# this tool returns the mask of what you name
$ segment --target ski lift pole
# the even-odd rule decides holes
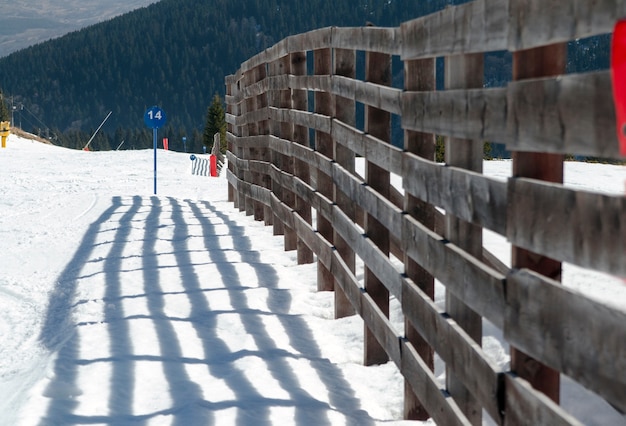
[[[84,150],[86,151],[98,132],[102,127],[108,119],[112,113],[112,111],[111,110],[108,114],[97,129],[96,130],[87,143],[83,149]]]

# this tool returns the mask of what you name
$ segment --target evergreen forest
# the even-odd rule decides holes
[[[235,72],[243,61],[287,36],[327,26],[364,26],[368,21],[380,26],[396,26],[405,21],[437,11],[449,5],[463,3],[467,0],[348,0],[162,0],[156,3],[104,22],[19,51],[0,59],[0,89],[16,126],[49,139],[56,144],[72,148],[82,148],[108,114],[113,112],[89,147],[96,150],[148,148],[152,146],[152,133],[143,123],[143,114],[150,106],[159,105],[167,114],[167,124],[159,133],[170,140],[170,149],[202,152],[203,145],[209,138],[204,135],[211,112],[208,108],[224,96],[224,77]],[[570,47],[570,70],[578,72],[608,67],[608,35],[575,42]],[[490,86],[503,85],[510,79],[510,54],[496,51],[485,58],[485,85]],[[401,80],[402,68],[394,69],[394,81]],[[442,61],[438,61],[438,72],[443,73]]]

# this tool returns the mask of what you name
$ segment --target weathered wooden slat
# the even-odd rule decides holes
[[[325,217],[332,222],[340,236],[350,242],[353,249],[383,283],[388,290],[400,301],[402,296],[401,287],[401,277],[387,256],[382,253],[371,240],[364,236],[361,229],[356,227],[354,223],[346,218],[345,214],[337,215],[335,213],[322,211]],[[338,187],[348,195],[357,199],[367,198],[373,200],[378,199],[371,193],[369,198],[365,194],[372,191],[363,186],[353,177],[348,174],[337,172],[335,176],[335,181]],[[391,204],[387,202],[386,206],[378,209],[388,213],[381,213],[381,217],[386,216],[390,218],[385,222],[398,224],[403,214]],[[391,226],[399,233],[401,228]],[[377,212],[377,208],[373,208],[371,212]],[[376,200],[371,203],[376,205]]]
[[[507,46],[508,30],[508,1],[502,0],[477,0],[454,7],[448,7],[438,12],[401,24],[402,44],[402,60],[416,59],[499,50],[505,50]]]
[[[399,342],[399,337],[386,315],[377,304],[370,294],[366,292],[361,294],[362,302],[362,316],[365,325],[372,334],[388,356],[397,366],[401,365],[401,352]]]
[[[400,34],[399,28],[367,27],[340,28],[336,27],[332,28],[332,44],[330,47],[342,49],[359,50],[383,53],[391,55],[400,55],[402,51],[401,49]]]
[[[327,241],[322,235],[318,233],[319,235],[319,244],[317,248],[316,254],[319,261],[329,272],[331,270],[332,264],[333,254],[335,250],[331,242]]]
[[[333,74],[354,79],[356,75],[356,52],[351,49],[335,49],[333,51]],[[333,104],[334,118],[350,125],[356,125],[356,104],[354,100],[334,95]],[[354,172],[354,165],[355,153],[338,144],[334,144],[333,159],[347,171]],[[355,271],[355,255],[350,246],[335,232],[333,237],[333,241],[338,251],[351,270]],[[354,202],[347,197],[340,191],[334,191],[334,201],[351,219],[356,220],[358,209]],[[339,318],[353,314],[352,306],[347,301],[342,289],[338,288],[335,292],[335,316]]]
[[[239,145],[245,149],[265,149],[269,147],[269,142],[268,135],[256,135],[254,136],[248,136],[236,137],[237,141],[238,145]]]
[[[505,88],[489,88],[487,89],[462,89],[427,92],[405,92],[402,96],[402,127],[405,129],[466,139],[487,140],[505,143],[507,139],[506,127],[507,111],[507,93]]]
[[[408,130],[440,134],[453,137],[492,141],[506,144],[508,149],[519,151],[535,151],[568,154],[574,154],[613,158],[624,157],[620,154],[615,131],[615,114],[612,99],[612,88],[609,72],[575,74],[553,78],[533,79],[509,83],[508,88],[454,90],[431,92],[405,92],[402,96],[402,127]]]
[[[332,261],[330,271],[335,278],[339,288],[346,299],[353,309],[354,313],[361,315],[362,311],[361,300],[361,294],[363,290],[360,286],[358,279],[355,276],[350,265],[346,264],[346,261],[336,249],[333,253]],[[335,209],[333,217],[339,222],[338,217],[343,216],[347,219],[347,217],[340,210]]]
[[[509,179],[507,237],[514,244],[557,260],[565,261],[618,276],[626,276],[626,263],[623,255],[626,251],[626,197],[601,194],[566,188],[560,185],[525,179]]]
[[[306,246],[314,253],[318,253],[320,250],[320,241],[319,234],[312,228],[310,224],[299,215],[295,213],[294,214],[293,222],[299,239],[301,239]]]
[[[626,312],[612,308],[583,296],[578,293],[529,270],[512,271],[507,278],[505,337],[511,344],[549,366],[566,374],[600,395],[623,412],[626,412],[626,378],[623,373],[626,369]]]
[[[390,232],[398,238],[402,235],[402,210],[397,207],[390,201],[382,197],[370,187],[366,185],[353,175],[344,172],[341,167],[335,166],[335,171],[333,174],[333,180],[339,189],[340,189],[358,203],[363,209],[366,212],[378,220]]]
[[[334,120],[332,126],[331,134],[335,142],[349,149],[369,161],[398,175],[402,173],[402,150],[380,140],[338,120]]]
[[[239,126],[253,125],[261,121],[268,120],[270,117],[270,109],[266,107],[259,109],[250,111],[242,113],[236,117],[236,125]]]
[[[438,308],[430,297],[410,280],[406,278],[402,284],[402,301],[403,313],[415,328],[447,365],[452,368],[455,374],[474,395],[491,416],[498,421],[501,415],[498,403],[498,395],[501,391],[500,373],[489,361],[479,345],[471,339],[463,329]]]
[[[507,184],[484,176],[480,174],[452,167],[442,166],[434,162],[419,157],[406,152],[403,156],[403,171],[400,175],[410,177],[403,180],[403,188],[410,194],[428,203],[445,209],[447,213],[452,214],[462,219],[492,230],[506,236],[506,217],[505,213],[507,206]]]
[[[559,43],[600,34],[612,32],[616,20],[626,15],[626,4],[622,1],[604,1],[570,0],[565,3],[559,0],[509,0],[511,17],[508,49],[513,51],[527,49]]]
[[[462,425],[467,426],[471,425],[458,406],[455,402],[445,391],[441,390],[438,381],[428,366],[422,359],[413,346],[407,341],[401,341],[402,355],[402,364],[400,368],[403,375],[410,384],[416,394],[420,396],[420,401],[438,425]]]
[[[620,158],[619,147],[615,130],[615,112],[612,97],[612,85],[609,71],[592,73],[576,74],[553,78],[526,80],[510,83],[508,89],[507,137],[505,141],[508,150],[573,154]]]
[[[524,424],[542,426],[583,426],[580,422],[565,412],[560,407],[544,394],[536,390],[526,381],[510,373],[505,375],[505,382],[506,390],[505,394],[506,402],[506,410],[503,424],[506,426],[515,426]]]
[[[398,115],[402,114],[401,107],[402,90],[378,84],[356,80],[354,86],[354,100],[362,103],[365,105],[377,108]]]
[[[271,198],[270,205],[277,218],[286,226],[294,230],[294,220],[293,209],[273,194],[272,193]]]
[[[270,119],[277,121],[296,124],[295,125],[307,127],[327,133],[330,133],[331,129],[331,119],[324,115],[303,111],[276,108],[270,107],[268,113]]]
[[[402,247],[405,252],[432,275],[445,284],[447,289],[455,294],[474,310],[500,328],[504,325],[505,285],[505,277],[445,240],[437,234],[429,230],[416,220],[405,215],[403,218],[405,226],[402,236]]]

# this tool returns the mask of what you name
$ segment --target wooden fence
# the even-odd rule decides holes
[[[325,28],[289,37],[243,63],[237,73],[226,78],[227,97],[229,199],[243,211],[273,227],[275,234],[284,235],[286,250],[298,250],[298,262],[318,262],[318,290],[334,290],[336,317],[359,314],[365,323],[365,365],[394,361],[405,379],[405,418],[415,419],[433,418],[439,425],[480,424],[484,410],[497,424],[577,424],[577,420],[559,404],[559,375],[564,374],[602,397],[619,411],[626,412],[626,311],[608,307],[560,284],[561,261],[626,278],[626,197],[578,190],[563,186],[564,154],[622,159],[617,141],[610,71],[565,74],[567,41],[611,32],[618,17],[626,16],[626,1],[561,0],[477,0],[404,23],[398,27]],[[502,142],[513,154],[513,176],[504,182],[482,175],[484,141]],[[513,52],[512,79],[505,87],[483,88],[484,53],[505,50]],[[497,326],[511,347],[510,371],[494,366],[481,347],[483,321]],[[512,245],[512,266],[505,266],[482,246],[483,228],[504,236]],[[390,298],[401,304],[406,328],[397,332],[388,319]],[[434,162],[436,134],[446,137],[446,164]],[[400,117],[404,147],[391,145],[392,117]],[[392,87],[391,63],[400,61],[404,68],[403,88]],[[446,364],[446,383],[440,383],[432,373],[435,354]],[[445,285],[445,308],[434,303],[434,279]],[[444,90],[436,90],[436,58],[444,58]],[[362,157],[366,167],[362,177],[355,171],[355,157]],[[357,129],[357,105],[362,106],[364,125]],[[355,276],[356,265],[365,265],[362,280]],[[402,188],[391,185],[391,176],[401,177]]]

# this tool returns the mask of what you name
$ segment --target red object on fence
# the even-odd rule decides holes
[[[217,177],[217,159],[216,155],[210,155],[210,176],[213,177]]]
[[[617,135],[620,146],[620,150],[622,154],[626,155],[626,20],[619,20],[615,26],[611,46],[611,72],[613,87],[613,92],[616,114]]]
[[[169,141],[168,138],[163,138],[163,146],[164,150],[168,150]]]

